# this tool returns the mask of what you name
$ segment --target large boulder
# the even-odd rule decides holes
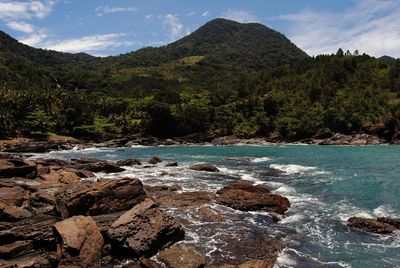
[[[91,217],[79,216],[75,216],[68,219],[58,222],[54,226],[54,231],[58,241],[57,254],[60,261],[59,263],[59,267],[73,267],[73,266],[86,268],[87,267],[101,267],[101,260],[102,248],[104,243],[103,238],[95,222]]]
[[[181,246],[170,248],[163,251],[158,255],[158,259],[164,263],[165,263],[168,268],[183,268],[181,267],[190,268],[200,268],[204,267],[206,262],[205,258],[194,250],[193,249]]]
[[[56,209],[60,215],[64,218],[76,215],[95,215],[106,214],[120,211],[124,211],[129,209],[141,202],[146,198],[146,195],[140,180],[135,178],[124,178],[122,179],[109,180],[97,183],[88,183],[84,182],[76,184],[68,185],[59,192],[56,196]]]
[[[264,211],[277,213],[282,214],[287,211],[290,206],[290,202],[287,198],[280,195],[268,193],[268,189],[258,186],[250,186],[242,184],[238,185],[228,186],[223,188],[218,191],[217,203],[239,210],[244,211]]]
[[[396,229],[393,225],[374,219],[369,219],[357,217],[352,217],[348,219],[347,224],[350,228],[351,229],[356,231],[372,233],[383,234],[387,234],[394,233],[392,232]]]
[[[189,169],[197,171],[214,172],[219,172],[219,169],[216,167],[212,165],[203,163],[202,164],[198,164],[192,165]]]
[[[148,256],[152,256],[160,250],[171,245],[176,242],[184,238],[184,231],[181,225],[169,215],[159,208],[156,205],[152,200],[148,199],[137,205],[119,217],[111,226],[108,231],[106,236],[111,242],[114,248],[120,253],[124,253],[132,257]]]
[[[155,156],[153,156],[148,162],[149,164],[153,164],[154,165],[162,162],[162,161],[159,157]]]

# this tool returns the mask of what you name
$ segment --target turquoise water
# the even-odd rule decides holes
[[[155,169],[130,168],[120,176],[136,176],[149,184],[180,184],[186,191],[203,190],[214,191],[222,186],[237,180],[246,180],[256,184],[265,184],[277,193],[287,196],[293,205],[278,225],[263,226],[262,215],[242,214],[241,219],[248,217],[254,220],[246,221],[262,232],[267,232],[272,229],[279,233],[286,232],[291,235],[285,236],[289,245],[281,254],[278,260],[278,267],[400,267],[400,236],[381,236],[354,232],[350,232],[345,224],[347,219],[352,216],[376,217],[383,216],[400,217],[400,146],[367,146],[363,147],[339,146],[266,145],[264,146],[208,146],[186,147],[146,147],[126,148],[121,150],[107,149],[92,149],[76,151],[52,152],[49,156],[66,159],[85,156],[115,161],[121,159],[136,157],[144,161],[156,154],[166,161],[177,161],[180,167],[167,170],[174,175],[167,175],[160,179],[159,174],[164,168]],[[205,162],[217,165],[222,171],[220,175],[201,174],[187,170],[187,166],[197,162]],[[209,237],[202,237],[201,243],[212,243]]]

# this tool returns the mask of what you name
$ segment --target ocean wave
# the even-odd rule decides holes
[[[256,158],[251,161],[254,163],[258,163],[271,161],[272,159],[269,157],[259,157],[261,158]]]
[[[317,167],[304,166],[292,164],[285,165],[283,164],[271,164],[270,167],[271,168],[282,171],[288,175],[299,174],[303,174],[308,172],[317,170]]]

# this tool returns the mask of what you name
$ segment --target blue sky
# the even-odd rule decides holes
[[[258,22],[283,33],[301,48],[311,55],[336,52],[338,48],[357,50],[376,56],[389,55],[400,58],[400,0],[337,0],[333,1],[317,0],[196,0],[95,0],[0,0],[0,29],[26,44],[37,47],[75,53],[82,52],[100,56],[115,55],[132,51],[147,46],[160,46],[176,40],[192,32],[212,18],[222,17],[241,22]]]

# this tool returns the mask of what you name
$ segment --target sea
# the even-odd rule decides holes
[[[159,166],[147,169],[142,166],[127,167],[125,172],[114,174],[95,174],[99,177],[114,179],[120,177],[138,177],[147,185],[181,185],[184,191],[216,191],[222,187],[236,181],[246,181],[258,185],[265,185],[275,193],[286,196],[292,205],[278,223],[271,222],[271,216],[264,212],[242,212],[214,204],[206,205],[209,209],[224,217],[224,224],[212,227],[212,223],[199,222],[189,211],[179,216],[188,219],[185,243],[190,244],[209,258],[235,258],[234,252],[227,252],[223,250],[226,237],[243,239],[243,236],[268,236],[286,243],[286,248],[280,252],[275,267],[400,267],[400,235],[377,235],[350,231],[346,224],[347,219],[353,216],[373,218],[383,216],[400,218],[400,146],[379,145],[373,146],[325,146],[303,145],[235,145],[231,146],[168,146],[150,147],[138,146],[126,148],[92,148],[50,152],[40,156],[63,159],[90,157],[114,161],[130,158],[137,158],[146,163],[153,155],[159,156],[164,162],[178,162],[178,167],[167,167]],[[195,163],[208,163],[216,166],[222,171],[218,174],[188,170],[188,167]],[[170,213],[183,213],[172,209]]]

